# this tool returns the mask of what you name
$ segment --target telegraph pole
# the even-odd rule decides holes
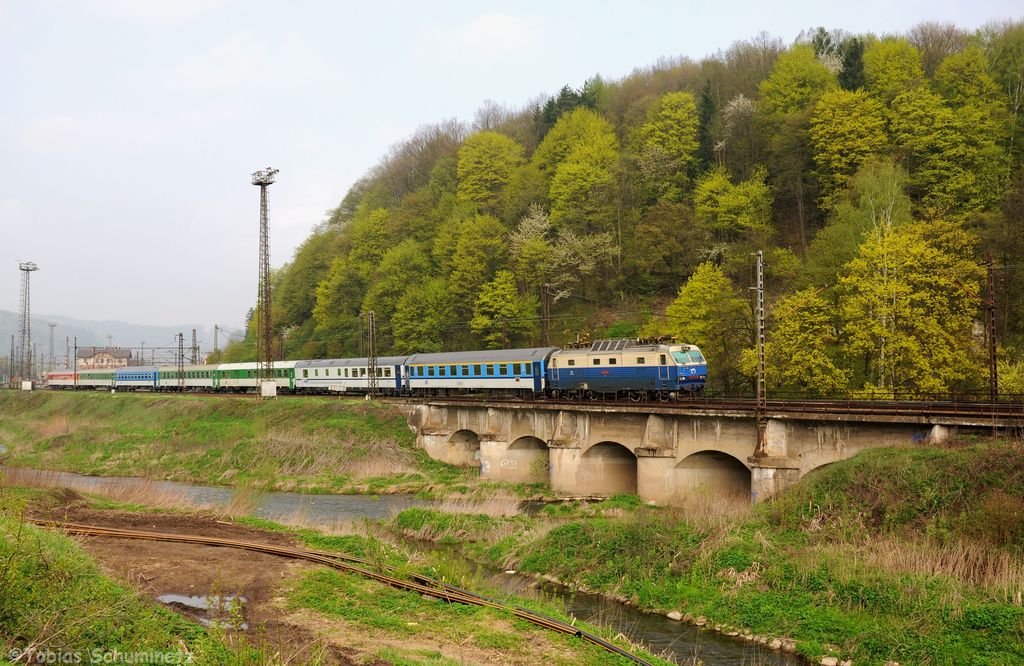
[[[753,457],[765,457],[767,453],[767,411],[765,353],[765,316],[763,263],[763,251],[756,252],[757,259],[756,282],[756,315],[757,319],[756,346],[758,360],[757,371],[757,389],[756,412],[758,439]]]
[[[15,368],[15,337],[13,333],[11,336],[11,341],[10,354],[8,364],[8,381],[12,388],[14,384]]]
[[[77,335],[74,338],[74,362],[73,369],[74,387],[76,391],[78,384],[77,349]]]
[[[185,388],[184,369],[184,337],[182,332],[179,332],[176,337],[178,345],[176,361],[177,361],[177,370],[178,388],[179,392],[184,392]]]
[[[377,372],[378,368],[376,346],[376,328],[375,311],[371,310],[366,313],[367,362],[369,378],[368,379],[368,392],[370,397],[375,397],[378,392],[378,381]]]
[[[986,256],[987,274],[987,329],[989,364],[989,398],[991,402],[996,402],[999,396],[998,383],[998,372],[996,334],[996,310],[994,268],[991,252]]]
[[[23,262],[19,264],[19,269],[22,273],[21,290],[20,353],[20,363],[19,372],[23,381],[32,381],[32,359],[30,299],[30,273],[38,270],[38,266],[32,262]]]
[[[546,282],[542,286],[542,343],[545,347],[550,345],[550,284]]]
[[[215,356],[219,359],[219,325],[215,324],[214,331],[214,352]]]
[[[269,167],[264,170],[253,172],[252,177],[252,184],[260,187],[259,284],[258,288],[257,323],[257,382],[260,387],[259,397],[274,397],[276,393],[276,383],[274,379],[271,288],[268,230],[268,211],[267,188],[274,183],[275,175],[280,171]]]
[[[66,335],[66,347],[64,357],[64,370],[70,370],[70,337]]]
[[[57,324],[52,322],[48,323],[49,331],[49,346],[48,365],[48,369],[51,373],[54,369],[55,348],[54,343],[54,330]]]

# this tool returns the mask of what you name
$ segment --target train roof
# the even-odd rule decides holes
[[[159,370],[161,366],[153,365],[143,365],[141,366],[128,366],[116,368],[115,371],[118,373],[151,373]]]
[[[408,357],[407,363],[411,365],[424,364],[445,364],[507,362],[515,362],[544,360],[559,349],[555,347],[545,347],[541,348],[531,348],[469,351],[440,353],[416,354]]]
[[[199,367],[212,368],[219,371],[234,370],[248,370],[257,368],[257,362],[245,362],[243,363],[226,363],[213,366],[196,366]],[[273,363],[274,368],[291,369],[302,361],[275,361]]]
[[[360,358],[336,359],[321,359],[297,361],[295,368],[301,368],[338,367],[362,367],[368,365],[368,359],[364,357]],[[405,356],[383,356],[377,358],[377,366],[394,365],[404,365],[409,357]]]

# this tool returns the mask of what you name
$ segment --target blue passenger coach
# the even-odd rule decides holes
[[[510,392],[518,394],[542,395],[545,391],[547,362],[557,347],[472,351],[444,353],[416,354],[408,357],[406,364],[408,388],[414,393],[427,393],[440,395],[470,392]]]
[[[580,397],[584,395],[625,395],[635,399],[646,397],[670,397],[703,392],[707,373],[706,361],[696,346],[688,345],[644,344],[628,339],[596,341],[589,348],[562,350],[552,355],[548,373],[549,392],[554,397]]]

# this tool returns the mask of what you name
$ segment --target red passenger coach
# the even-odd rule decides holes
[[[50,388],[74,388],[76,378],[74,371],[59,371],[47,373],[47,382]]]

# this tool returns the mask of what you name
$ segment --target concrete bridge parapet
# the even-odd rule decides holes
[[[951,427],[919,419],[902,422],[821,418],[821,414],[808,415],[776,414],[768,420],[766,457],[753,458],[758,428],[753,415],[738,411],[667,408],[659,406],[566,405],[537,402],[489,404],[485,401],[437,401],[402,404],[418,443],[431,457],[453,465],[478,468],[482,477],[511,482],[547,482],[557,495],[587,497],[634,493],[647,503],[676,504],[693,493],[744,494],[756,502],[770,498],[815,469],[852,456],[867,448],[907,445],[948,437]]]

